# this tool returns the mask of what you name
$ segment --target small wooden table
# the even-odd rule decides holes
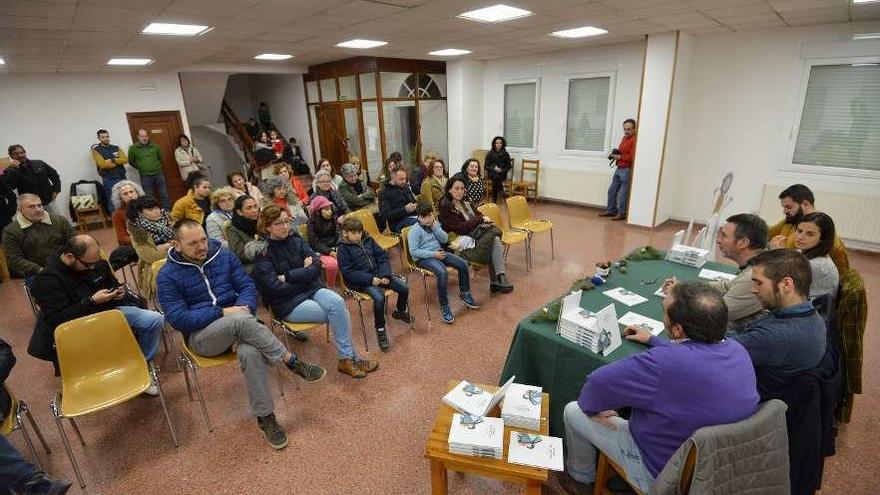
[[[509,450],[510,432],[514,430],[526,432],[531,430],[504,426],[504,454],[502,459],[494,459],[468,456],[450,453],[448,449],[448,438],[454,409],[441,403],[433,428],[426,443],[425,456],[431,463],[431,495],[446,495],[448,491],[447,470],[476,474],[505,481],[525,483],[527,495],[541,495],[541,485],[548,480],[548,470],[510,463],[506,461]],[[541,406],[540,435],[549,435],[549,394],[543,392]],[[476,384],[481,388],[490,393],[497,391],[498,387],[489,385]],[[496,406],[487,416],[500,417],[500,408]],[[447,390],[452,390],[460,381],[449,381]]]

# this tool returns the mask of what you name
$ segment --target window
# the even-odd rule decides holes
[[[575,151],[604,152],[608,137],[607,132],[609,128],[608,122],[611,81],[611,76],[569,79],[568,89],[568,105],[566,127],[565,150]]]
[[[880,64],[846,64],[842,65],[815,65],[810,68],[792,160],[793,164],[825,167],[832,167],[836,169],[855,169],[861,171],[880,171]]]
[[[508,147],[531,149],[535,148],[535,127],[537,82],[532,82],[524,83],[508,84],[504,85],[504,134]]]

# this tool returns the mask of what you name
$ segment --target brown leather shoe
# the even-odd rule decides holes
[[[622,221],[626,220],[626,216],[618,215],[611,219],[613,221]]]
[[[607,211],[605,212],[601,213],[597,216],[602,217],[612,217],[617,215],[616,213],[608,212]]]
[[[338,362],[338,366],[337,368],[339,372],[350,375],[351,377],[359,379],[367,376],[367,373],[363,370],[355,363],[353,359],[340,359]]]
[[[374,360],[356,359],[354,362],[357,367],[361,370],[368,373],[375,371],[379,366],[379,362]]]

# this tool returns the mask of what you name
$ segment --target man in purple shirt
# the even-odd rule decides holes
[[[759,400],[754,369],[748,354],[740,344],[724,337],[728,319],[728,311],[721,294],[703,282],[684,282],[675,285],[663,302],[665,327],[673,339],[670,343],[641,328],[629,327],[624,331],[627,339],[647,344],[649,349],[598,369],[589,375],[577,401],[566,405],[564,416],[568,455],[566,473],[561,480],[562,487],[571,494],[592,493],[596,472],[597,448],[624,469],[627,477],[645,492],[673,454],[697,429],[707,426],[737,422],[755,414]],[[614,410],[631,406],[632,413],[629,421],[620,418]]]

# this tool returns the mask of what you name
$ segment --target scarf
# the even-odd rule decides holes
[[[135,225],[143,229],[149,233],[155,245],[159,245],[169,242],[173,236],[172,224],[168,213],[162,209],[162,217],[156,221],[151,221],[140,215],[135,221]]]
[[[455,209],[463,215],[465,219],[469,221],[474,218],[475,214],[468,201],[464,200],[458,202],[458,205],[455,205]],[[455,203],[453,200],[453,204]]]
[[[214,209],[213,212],[223,216],[227,221],[232,219],[233,217],[232,213],[219,209]]]
[[[252,238],[256,234],[256,230],[257,220],[249,219],[237,213],[234,213],[231,218],[232,225]]]

